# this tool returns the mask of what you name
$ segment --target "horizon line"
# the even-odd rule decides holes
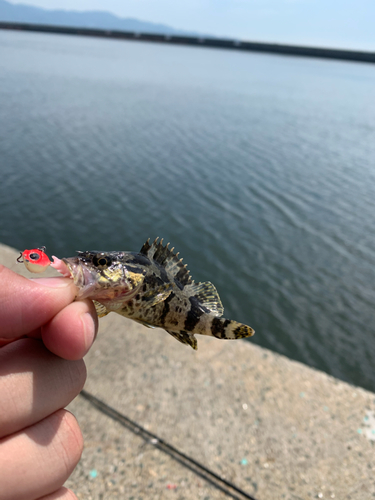
[[[72,35],[97,37],[158,43],[165,43],[213,48],[269,53],[284,55],[321,58],[356,62],[375,63],[375,53],[371,51],[309,46],[269,42],[259,42],[240,39],[211,36],[192,36],[180,34],[171,34],[125,31],[113,29],[93,28],[58,25],[4,21],[0,21],[0,29],[7,30],[15,30]]]

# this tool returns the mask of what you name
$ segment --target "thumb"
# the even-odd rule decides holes
[[[18,275],[2,265],[0,265],[0,338],[7,339],[19,338],[39,328],[50,320],[61,310],[74,300],[77,293],[77,289],[71,279],[67,278],[57,278],[27,279]]]

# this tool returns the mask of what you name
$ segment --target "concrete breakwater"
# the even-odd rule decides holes
[[[122,40],[130,40],[173,44],[237,50],[278,54],[296,56],[326,58],[331,59],[371,63],[375,63],[375,52],[303,46],[258,42],[230,39],[203,37],[176,35],[167,35],[151,33],[143,33],[114,30],[90,28],[84,28],[63,26],[8,22],[0,21],[0,29],[9,30],[19,30],[49,33],[97,37],[112,38]]]
[[[86,360],[88,375],[84,395],[75,399],[69,408],[79,420],[85,440],[85,448],[82,459],[67,485],[75,491],[79,499],[119,498],[188,499],[206,498],[211,500],[228,498],[265,500],[338,499],[364,500],[375,496],[375,461],[374,454],[375,432],[375,394],[342,382],[318,371],[245,341],[225,341],[199,336],[197,352],[178,343],[161,329],[150,330],[115,314],[111,314],[101,320],[98,337]],[[158,439],[148,439],[140,432],[131,430],[93,404],[87,394],[91,394],[152,433],[245,492],[247,496],[212,481],[158,447]],[[25,276],[31,276],[22,265],[15,262],[20,252],[0,244],[0,263]]]

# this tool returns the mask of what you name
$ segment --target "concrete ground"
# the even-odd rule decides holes
[[[145,328],[113,313],[101,320],[98,338],[86,359],[88,374],[85,398],[81,394],[69,406],[81,425],[85,441],[85,447],[81,461],[67,483],[81,500],[120,499],[134,500],[159,499],[187,500],[196,499],[211,500],[229,498],[267,500],[344,499],[367,500],[375,497],[375,395],[360,388],[349,385],[318,371],[245,341],[225,341],[198,336],[198,352],[177,342],[163,330]],[[234,490],[177,455],[172,456],[156,439],[123,423],[118,414],[110,416],[88,399],[90,393],[100,400],[245,492],[248,496]],[[28,274],[15,258],[20,254],[8,247],[0,246],[0,262],[20,273]]]

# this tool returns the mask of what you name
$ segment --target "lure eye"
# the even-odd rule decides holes
[[[108,256],[96,256],[93,258],[93,262],[96,267],[103,268],[109,267],[111,265],[112,261]]]
[[[40,255],[36,253],[31,253],[30,255],[29,253],[29,258],[34,261],[36,261],[40,259]]]

